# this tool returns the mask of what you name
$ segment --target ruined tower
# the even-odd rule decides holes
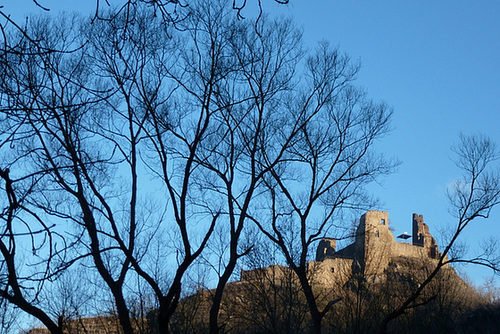
[[[331,238],[323,238],[320,242],[317,249],[316,257],[316,261],[322,261],[326,259],[334,256],[336,249],[336,240]]]
[[[389,229],[388,211],[369,211],[360,217],[360,223],[357,230],[356,237],[356,258],[359,262],[365,275],[370,276],[375,276],[381,273],[387,265],[392,253],[392,246],[395,241],[394,237]]]
[[[429,232],[429,228],[427,224],[424,223],[423,216],[413,213],[413,245],[422,247],[426,250],[429,257],[435,259],[439,256],[438,249],[436,241]]]

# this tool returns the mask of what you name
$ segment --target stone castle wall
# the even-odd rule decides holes
[[[313,284],[317,284],[329,286],[336,286],[334,285],[342,286],[349,280],[352,274],[352,268],[354,264],[353,259],[341,258],[337,258],[333,259],[326,259],[322,262],[314,261],[310,261],[309,266],[312,275],[311,280]]]
[[[96,317],[91,317],[67,320],[64,322],[63,329],[63,334],[119,334],[123,333],[120,326],[118,318],[115,316],[98,316]],[[50,332],[47,328],[43,328],[33,328],[27,331],[26,334],[50,334]],[[137,330],[139,325],[142,327],[147,324],[145,320],[133,319],[133,326]]]
[[[427,250],[422,247],[411,244],[403,243],[396,242],[393,246],[392,250],[391,257],[403,256],[408,257],[419,258],[423,258],[427,257]]]

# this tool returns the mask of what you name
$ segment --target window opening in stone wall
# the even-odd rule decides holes
[[[379,231],[377,229],[376,233],[376,237],[379,237]]]
[[[381,225],[385,225],[386,223],[385,219],[381,219]]]

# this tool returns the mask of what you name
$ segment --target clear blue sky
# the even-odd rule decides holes
[[[270,0],[263,0],[264,9],[274,14],[293,17],[303,29],[307,45],[314,48],[316,41],[327,40],[363,63],[358,82],[364,87],[372,98],[385,101],[394,108],[393,131],[379,144],[380,150],[398,158],[402,163],[397,172],[383,180],[382,185],[372,188],[384,203],[379,209],[388,210],[396,234],[406,231],[411,232],[411,213],[421,213],[439,242],[439,231],[455,222],[449,214],[445,188],[460,175],[451,159],[450,148],[460,134],[484,133],[500,146],[500,0],[465,1],[420,1],[291,0],[289,6],[277,6]],[[491,236],[500,238],[500,208],[496,208],[489,220],[475,222],[463,235],[463,240],[468,243],[471,253],[482,239]],[[95,1],[86,0],[60,1],[38,0],[57,14],[61,9],[87,11],[95,5]],[[14,14],[18,20],[21,14],[37,10],[31,0],[4,0],[5,11]],[[478,285],[488,272],[468,268],[467,272]]]

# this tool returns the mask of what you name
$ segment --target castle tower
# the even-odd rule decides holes
[[[357,261],[362,264],[364,275],[368,277],[376,277],[381,274],[388,264],[389,260],[392,255],[392,246],[395,242],[394,236],[389,229],[388,211],[368,211],[361,217],[359,226],[356,235],[356,253]]]
[[[425,238],[424,233],[426,225],[423,220],[423,216],[415,213],[413,213],[412,234],[412,241],[413,245],[420,246],[424,247],[424,242]]]
[[[430,233],[428,225],[424,223],[423,216],[413,213],[413,245],[423,247],[425,248],[429,257],[435,259],[439,256],[437,243]]]
[[[323,261],[328,258],[334,256],[336,249],[336,240],[332,238],[323,238],[320,242],[317,249],[316,257],[316,261]]]

